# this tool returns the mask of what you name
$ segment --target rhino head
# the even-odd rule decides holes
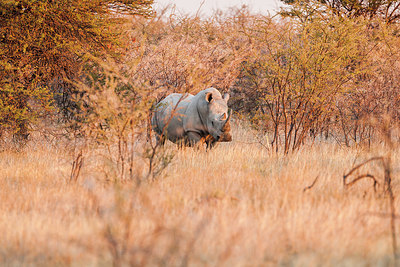
[[[229,132],[230,128],[227,132],[227,127],[231,128],[230,127],[229,123],[231,112],[232,111],[228,109],[227,102],[229,99],[229,94],[225,94],[222,98],[218,91],[214,92],[210,92],[206,93],[205,97],[207,108],[206,126],[207,130],[212,137],[217,141],[222,137],[223,138],[228,135],[230,136]],[[220,140],[223,141],[227,141],[229,140]]]

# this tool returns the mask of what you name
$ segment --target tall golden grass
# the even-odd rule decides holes
[[[274,154],[256,142],[250,129],[236,122],[233,128],[234,142],[219,144],[215,150],[178,149],[170,143],[165,148],[175,153],[174,161],[155,180],[142,183],[139,187],[135,181],[121,181],[112,174],[109,160],[93,149],[88,151],[77,183],[69,181],[74,156],[68,144],[53,146],[45,142],[31,143],[21,152],[4,151],[0,153],[0,266],[34,265],[39,266],[100,266],[115,265],[152,266],[156,265],[179,266],[258,266],[281,265],[305,266],[328,265],[377,265],[384,266],[393,264],[388,198],[382,193],[383,171],[379,162],[373,162],[358,170],[356,174],[371,173],[378,179],[380,186],[375,193],[370,180],[364,180],[347,189],[343,188],[343,175],[358,163],[372,156],[382,155],[386,152],[383,146],[376,146],[370,149],[341,147],[330,142],[317,142],[285,156]],[[396,149],[392,154],[394,169],[393,178],[397,176],[396,167],[400,154]],[[145,161],[137,163],[135,170],[139,173],[146,170]],[[399,184],[395,178],[393,185],[395,196],[399,190]],[[311,188],[303,190],[314,182],[318,178]],[[395,206],[400,207],[398,198]]]

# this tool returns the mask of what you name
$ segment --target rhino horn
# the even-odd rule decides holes
[[[229,132],[231,130],[231,126],[229,122],[230,117],[231,118],[232,111],[230,108],[228,111],[228,117],[225,121],[223,126],[222,127],[222,131],[225,132]]]
[[[228,112],[228,116],[225,123],[229,121],[232,111],[232,109],[229,109]]]

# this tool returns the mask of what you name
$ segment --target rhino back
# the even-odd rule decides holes
[[[163,130],[165,129],[164,135],[171,141],[176,142],[184,137],[183,119],[186,115],[185,114],[187,108],[190,103],[193,96],[189,94],[185,95],[175,93],[168,96],[157,105],[152,121],[153,128],[159,135],[163,134]]]

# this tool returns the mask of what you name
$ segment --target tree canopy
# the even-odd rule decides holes
[[[340,16],[345,16],[350,18],[361,17],[369,18],[369,19],[377,17],[383,18],[387,23],[391,23],[398,22],[400,18],[400,1],[396,0],[318,0],[316,1],[324,5],[325,5],[335,11],[336,14]],[[298,3],[307,3],[311,1],[297,0],[281,0],[285,3],[291,5]]]
[[[90,54],[100,57],[106,54],[117,54],[117,47],[121,45],[122,36],[119,26],[130,15],[150,16],[152,11],[151,6],[153,0],[122,0],[118,1],[104,0],[25,0],[21,1],[13,0],[0,1],[0,130],[9,129],[22,134],[27,131],[27,125],[39,115],[40,108],[49,108],[53,99],[49,84],[55,78],[70,80],[74,78],[86,60],[85,55]]]

